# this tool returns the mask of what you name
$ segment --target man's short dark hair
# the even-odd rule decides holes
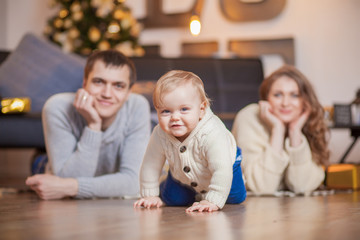
[[[116,50],[107,50],[103,51],[96,51],[91,54],[88,58],[84,69],[84,78],[86,81],[90,73],[93,69],[94,65],[98,60],[102,61],[105,65],[106,67],[110,66],[119,67],[126,65],[129,67],[130,73],[130,88],[136,81],[136,70],[133,61],[120,52]]]

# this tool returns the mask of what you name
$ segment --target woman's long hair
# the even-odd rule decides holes
[[[318,164],[322,164],[326,166],[329,164],[329,156],[328,143],[329,131],[324,119],[324,109],[320,104],[315,93],[311,84],[307,78],[298,70],[294,67],[289,65],[285,65],[280,68],[271,74],[269,77],[265,78],[260,87],[259,92],[261,100],[268,100],[268,95],[271,87],[274,82],[282,76],[286,76],[292,79],[297,83],[299,90],[301,96],[305,104],[311,107],[311,111],[309,117],[302,130],[309,143],[312,153],[313,158]]]

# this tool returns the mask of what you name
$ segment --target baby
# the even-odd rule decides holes
[[[236,145],[235,139],[222,122],[211,110],[209,106],[209,100],[206,96],[202,80],[196,75],[190,72],[174,70],[162,76],[157,82],[153,96],[154,105],[157,111],[159,123],[154,129],[147,147],[140,174],[141,199],[134,203],[134,207],[142,206],[146,208],[166,206],[190,206],[185,211],[190,212],[197,211],[201,212],[206,211],[210,212],[219,210],[227,203],[234,204],[244,202],[246,194],[241,168],[241,151]],[[160,184],[159,180],[163,166],[167,159],[169,166],[168,177]]]

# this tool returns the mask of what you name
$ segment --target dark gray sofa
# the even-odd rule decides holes
[[[178,69],[191,71],[198,75],[204,82],[206,91],[208,95],[212,100],[212,110],[222,118],[228,128],[231,129],[233,119],[237,111],[249,104],[258,101],[258,89],[263,77],[262,62],[258,59],[249,59],[237,58],[229,59],[207,58],[172,58],[150,57],[144,57],[140,58],[132,58],[135,64],[139,83],[154,82],[163,74],[172,69]],[[41,119],[41,110],[37,110],[26,114],[0,115],[0,148],[37,148],[43,150],[45,149]],[[0,54],[0,69],[3,61],[10,57],[9,52],[3,51]],[[76,91],[77,86],[81,86],[82,78],[77,78],[73,88],[70,91]],[[53,92],[63,92],[70,90],[57,87]],[[151,102],[151,94],[144,93],[144,94]],[[2,83],[0,80],[0,97],[2,94]],[[47,84],[47,79],[42,79],[42,84]],[[16,97],[3,95],[2,97]]]

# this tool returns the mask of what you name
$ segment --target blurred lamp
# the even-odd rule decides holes
[[[20,113],[29,112],[31,109],[31,102],[30,98],[24,97],[20,98],[5,98],[1,99],[0,104],[1,112],[2,114],[15,113]]]
[[[191,19],[190,20],[190,30],[192,35],[197,36],[200,34],[201,28],[201,24],[200,19],[198,15],[192,15]]]

